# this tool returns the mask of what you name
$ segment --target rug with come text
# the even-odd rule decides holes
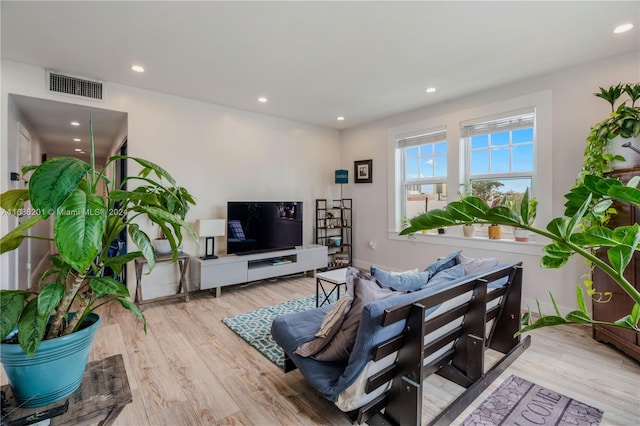
[[[517,376],[511,375],[465,419],[463,425],[467,426],[482,425],[517,425],[521,426],[538,425],[550,425],[565,426],[569,425],[588,426],[595,426],[600,424],[603,414],[601,410],[530,382]]]

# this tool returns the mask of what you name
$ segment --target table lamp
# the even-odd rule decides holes
[[[205,259],[216,259],[217,257],[214,253],[214,247],[215,237],[225,235],[225,219],[207,219],[203,220],[197,219],[196,226],[199,237],[205,238],[205,254],[200,258]]]

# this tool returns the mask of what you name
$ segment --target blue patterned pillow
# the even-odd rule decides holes
[[[370,268],[372,276],[379,280],[382,284],[395,290],[412,291],[419,290],[422,286],[426,284],[430,276],[429,272],[405,271],[407,272],[390,272],[380,269],[373,265]]]
[[[425,269],[425,272],[429,271],[430,277],[434,277],[438,273],[443,270],[450,268],[457,265],[457,258],[459,254],[460,254],[462,250],[458,250],[451,253],[444,257],[439,259]]]

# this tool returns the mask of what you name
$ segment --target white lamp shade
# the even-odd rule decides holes
[[[225,236],[225,219],[208,219],[202,220],[198,219],[196,223],[197,232],[200,237],[208,237]]]

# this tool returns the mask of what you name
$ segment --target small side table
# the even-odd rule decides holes
[[[142,305],[148,303],[170,299],[184,296],[185,302],[189,302],[188,288],[188,284],[186,280],[186,275],[190,262],[191,255],[185,253],[180,253],[177,258],[177,262],[179,269],[179,285],[178,292],[175,294],[156,298],[148,300],[143,300],[142,289],[142,277],[143,265],[147,263],[146,259],[142,257],[135,259],[136,283],[135,303],[137,304],[139,309],[142,310]],[[165,262],[173,262],[173,258],[171,254],[156,255],[156,263]]]
[[[347,268],[342,268],[340,269],[336,269],[316,274],[316,307],[319,307],[328,302],[331,295],[335,292],[338,300],[340,297],[340,286],[343,285],[346,287],[346,274]],[[331,288],[325,288],[323,282],[331,285]],[[321,290],[323,294],[320,294]]]
[[[50,419],[50,424],[58,426],[80,425],[97,423],[101,426],[107,426],[112,424],[122,411],[126,405],[132,402],[132,396],[126,372],[122,355],[118,354],[101,360],[88,363],[79,389],[68,397],[69,404],[67,412]],[[11,405],[9,415],[2,419],[2,424],[17,420],[64,404],[64,400],[56,402],[46,406],[28,409],[24,408],[17,408],[10,386],[6,385],[1,388],[7,394],[7,399]]]

